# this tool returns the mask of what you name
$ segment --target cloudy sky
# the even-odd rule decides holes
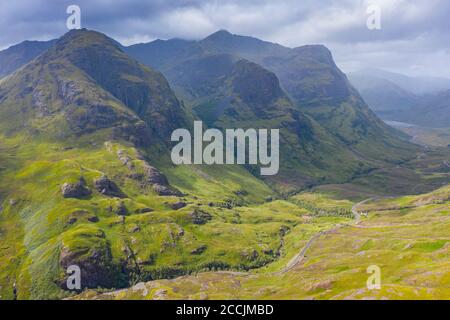
[[[346,72],[367,68],[381,68],[413,75],[441,76],[450,78],[450,1],[445,0],[240,0],[33,0],[0,0],[0,49],[27,39],[44,40],[57,37],[66,32],[67,6],[75,4],[81,8],[82,26],[103,32],[127,45],[139,42],[147,42],[158,38],[162,39],[175,38],[200,39],[220,29],[226,29],[233,33],[253,36],[292,47],[308,44],[324,44],[331,49],[339,66]],[[368,8],[375,5],[381,9],[381,30],[371,30],[367,29]]]

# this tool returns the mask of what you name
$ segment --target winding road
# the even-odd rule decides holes
[[[284,268],[274,274],[280,274],[285,273],[291,270],[300,264],[306,256],[306,252],[317,239],[321,236],[331,232],[333,232],[344,226],[348,224],[344,224],[329,230],[319,232],[312,237],[301,250],[301,251],[290,260]],[[358,211],[358,207],[370,201],[378,199],[378,197],[372,197],[355,204],[352,206],[351,210],[354,215],[357,224],[360,220],[362,215]]]
[[[373,197],[362,201],[352,206],[351,210],[355,217],[355,219],[358,223],[362,215],[357,211],[358,207],[370,201],[378,199],[378,197]]]

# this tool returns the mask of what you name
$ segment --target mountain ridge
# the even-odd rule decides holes
[[[397,161],[404,158],[411,151],[411,146],[397,139],[396,136],[404,137],[400,133],[386,125],[373,114],[364,102],[358,93],[351,85],[346,77],[335,64],[330,51],[322,45],[309,45],[291,49],[254,38],[234,35],[228,32],[221,31],[199,41],[191,41],[184,43],[181,55],[171,55],[152,43],[133,46],[133,51],[128,53],[136,57],[136,52],[141,50],[141,62],[152,66],[167,75],[170,82],[171,78],[168,73],[177,65],[187,61],[215,54],[230,54],[256,63],[276,74],[280,81],[282,86],[300,110],[313,118],[331,134],[337,136],[345,144],[350,144],[360,152],[369,152],[370,156],[379,160]],[[257,44],[258,50],[248,50],[247,41]],[[171,47],[172,39],[158,44],[164,47]],[[381,149],[385,149],[384,154],[393,156],[385,158],[380,156]],[[379,150],[373,153],[367,144],[374,144],[372,150]],[[144,52],[152,53],[144,58]]]

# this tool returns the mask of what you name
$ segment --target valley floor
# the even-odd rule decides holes
[[[401,125],[401,123],[390,122],[390,125],[409,135],[411,137],[411,141],[415,143],[427,146],[448,147],[450,146],[450,128],[429,128],[411,125]]]
[[[358,215],[358,219],[342,221],[310,235],[309,240],[298,240],[290,245],[301,251],[289,261],[285,259],[294,255],[289,249],[284,258],[270,265],[249,273],[225,272],[209,272],[180,277],[172,280],[162,280],[140,283],[129,289],[100,294],[93,291],[88,291],[74,298],[79,299],[450,299],[450,186],[425,195],[375,199],[362,202],[352,208]],[[368,290],[366,283],[370,275],[367,271],[368,267],[376,265],[381,269],[381,290]],[[296,240],[294,233],[299,232],[294,228],[286,241]],[[302,200],[316,196],[309,194],[304,194]]]

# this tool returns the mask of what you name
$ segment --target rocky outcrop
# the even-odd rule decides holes
[[[79,267],[81,272],[81,284],[82,288],[96,288],[100,287],[107,288],[111,288],[120,286],[120,272],[113,262],[111,250],[103,235],[99,235],[98,243],[93,247],[82,248],[82,250],[78,249],[71,249],[64,245],[62,249],[59,260],[60,265],[64,271],[70,266],[74,265]],[[59,282],[62,289],[67,289],[67,285],[66,282],[68,275],[65,274]]]
[[[103,176],[96,180],[94,182],[95,189],[102,194],[108,196],[112,197],[125,198],[127,197],[120,189],[115,182],[114,182],[107,177],[107,176],[103,175]]]
[[[207,248],[207,246],[205,245],[201,245],[201,246],[191,251],[191,254],[194,255],[199,255],[203,253]]]
[[[178,210],[182,208],[186,207],[187,204],[186,203],[182,201],[177,201],[179,202],[171,203],[167,203],[167,204],[170,208],[174,210]]]
[[[192,221],[192,223],[197,225],[201,225],[205,224],[212,219],[212,215],[199,209],[195,209],[190,215],[190,217]]]
[[[154,210],[150,208],[139,208],[141,209],[137,209],[135,212],[139,214],[143,214],[153,212]]]
[[[258,251],[253,249],[254,250],[247,250],[242,253],[242,257],[245,259],[249,261],[254,261],[258,259],[259,255]]]
[[[82,176],[77,183],[72,184],[68,183],[64,183],[61,188],[61,191],[64,198],[76,198],[78,199],[89,196],[92,193],[86,185],[86,181]]]
[[[117,153],[117,155],[122,164],[126,166],[129,170],[134,170],[135,168],[135,164],[134,166],[133,159],[129,156],[128,156],[124,150],[118,150]]]
[[[124,216],[127,215],[128,211],[128,210],[123,202],[120,202],[117,207],[116,209],[115,207],[115,213],[120,216]]]
[[[282,225],[279,229],[279,233],[281,237],[285,236],[286,234],[290,232],[290,227],[285,225]]]
[[[143,186],[147,186],[150,185],[157,194],[161,196],[183,196],[183,193],[178,190],[170,185],[168,180],[165,175],[145,161],[143,156],[138,155],[138,159],[142,166],[143,172],[138,172],[140,171],[135,169],[137,165],[135,160],[123,150],[118,150],[117,153],[118,158],[124,166],[126,166],[131,173],[129,175],[130,178],[141,181]]]
[[[158,195],[163,196],[182,196],[183,194],[178,190],[172,187],[169,183],[165,175],[164,175],[158,170],[152,166],[147,163],[144,163],[144,173],[146,181],[153,186],[153,188]]]

